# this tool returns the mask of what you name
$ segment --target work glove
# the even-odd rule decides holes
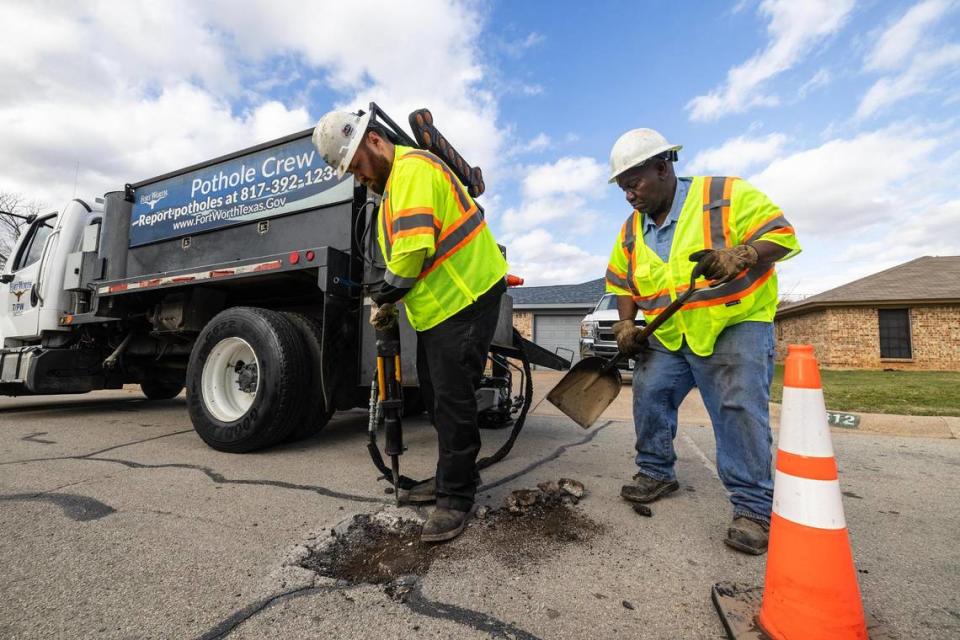
[[[758,262],[759,256],[757,250],[749,244],[745,244],[719,250],[705,249],[690,254],[689,260],[697,263],[694,272],[698,277],[702,275],[711,281],[722,280],[729,281],[744,270],[753,266]]]
[[[391,303],[387,303],[373,307],[370,319],[370,324],[378,331],[385,331],[394,327],[398,319],[398,311],[395,304]]]
[[[627,357],[634,357],[645,350],[647,343],[646,339],[639,340],[642,329],[636,326],[634,320],[620,320],[612,325],[612,329],[616,338],[618,348],[621,354]]]

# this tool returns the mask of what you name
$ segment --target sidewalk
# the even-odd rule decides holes
[[[855,412],[861,419],[858,428],[832,427],[838,431],[847,431],[891,435],[951,439],[960,439],[960,417],[936,416],[911,416]],[[534,381],[534,414],[539,415],[560,416],[564,414],[543,398],[562,376],[563,372],[545,371],[535,371],[533,375]],[[681,406],[679,418],[681,424],[710,425],[710,420],[698,391],[694,389]],[[625,381],[622,392],[601,418],[632,422],[632,391],[629,381]],[[781,406],[771,402],[770,407],[772,427],[778,430]],[[832,411],[843,411],[839,408],[828,407]]]

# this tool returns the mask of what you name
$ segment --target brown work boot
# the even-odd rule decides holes
[[[738,514],[734,519],[727,532],[727,536],[724,541],[729,546],[742,552],[753,555],[761,555],[767,551],[770,525]]]
[[[464,529],[471,511],[460,511],[437,506],[429,516],[422,528],[421,541],[426,542],[442,542],[451,540],[459,535]]]
[[[648,503],[653,502],[679,488],[679,484],[676,480],[672,481],[663,481],[652,478],[641,473],[638,473],[633,476],[633,483],[621,486],[621,497],[628,501],[636,503]]]
[[[436,486],[435,477],[420,483],[408,490],[400,489],[399,496],[401,502],[422,504],[432,503],[436,501]]]

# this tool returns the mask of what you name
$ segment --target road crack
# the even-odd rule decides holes
[[[82,460],[89,459],[93,456],[108,452],[114,450],[173,436],[193,432],[193,428],[169,433],[112,446],[85,454],[77,456],[57,456],[16,460],[0,462],[0,466],[15,464],[50,461],[65,460]]]
[[[483,485],[478,488],[478,492],[492,489],[503,485],[511,481],[524,476],[543,465],[558,458],[570,449],[581,446],[590,442],[603,430],[610,426],[615,421],[609,420],[604,423],[593,430],[584,438],[575,442],[562,445],[558,447],[550,454],[513,473],[493,482]]]

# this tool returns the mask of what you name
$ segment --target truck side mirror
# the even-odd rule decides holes
[[[7,284],[11,283],[14,279],[14,274],[0,274],[0,284]]]

